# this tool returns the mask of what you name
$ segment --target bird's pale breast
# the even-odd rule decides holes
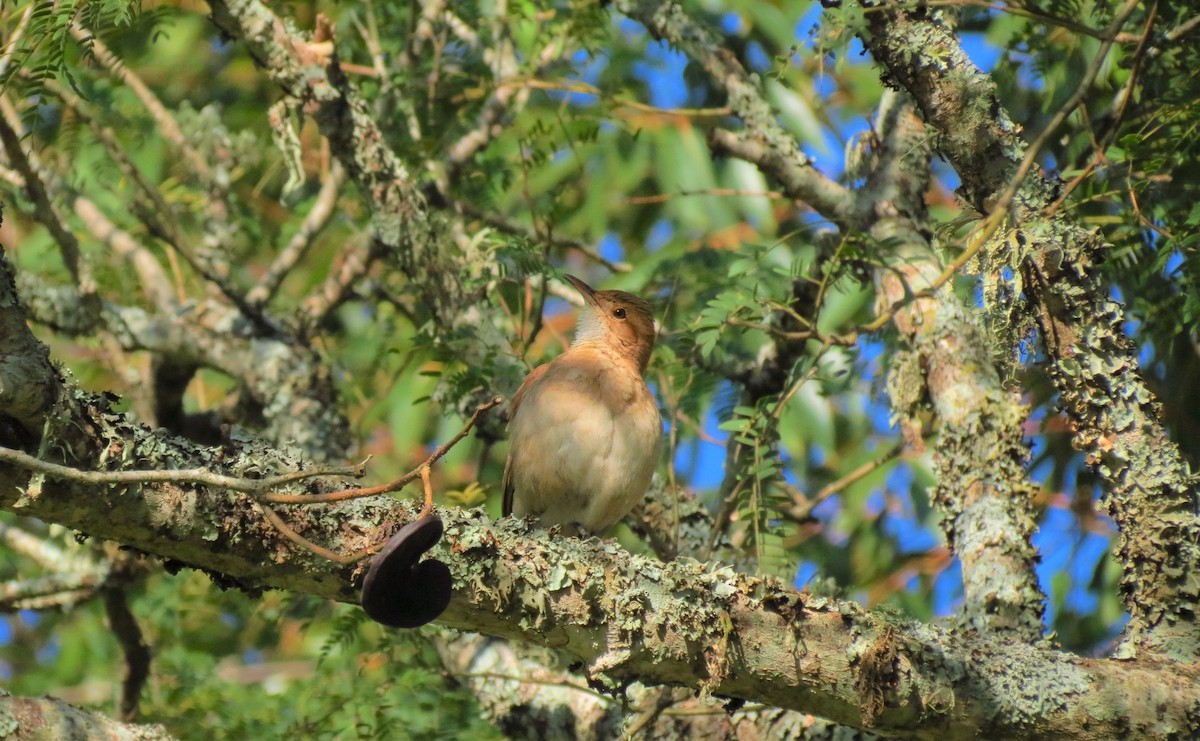
[[[591,532],[601,532],[629,512],[644,496],[658,461],[662,425],[654,398],[636,370],[601,353],[579,348],[557,358],[527,390],[509,425],[514,514],[537,516],[544,525],[577,523]]]

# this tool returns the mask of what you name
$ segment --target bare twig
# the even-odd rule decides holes
[[[663,203],[677,198],[697,196],[744,197],[779,199],[790,199],[785,194],[774,191],[752,191],[724,188],[710,188],[695,190],[684,190],[674,193],[666,193],[644,196],[630,196],[625,199],[626,203],[632,205],[641,205]]]
[[[1149,45],[1158,6],[1156,2],[1147,14],[1142,33],[1138,36],[1137,45],[1133,55],[1133,61],[1127,78],[1118,96],[1119,104],[1099,142],[1094,141],[1094,155],[1084,170],[1066,184],[1057,198],[1046,209],[1046,215],[1051,216],[1058,211],[1073,191],[1106,160],[1105,154],[1121,129],[1121,124],[1133,98],[1135,85],[1139,80],[1144,61],[1150,56],[1147,52],[1152,50]]]
[[[191,146],[174,117],[138,75],[116,57],[100,38],[82,26],[75,24],[71,28],[72,35],[80,42],[88,41],[92,54],[113,76],[117,78],[133,92],[150,114],[164,138],[181,153],[189,168],[207,182],[212,179],[208,162]]]
[[[0,584],[0,613],[8,613],[26,609],[43,609],[68,607],[90,599],[104,579],[104,573],[58,573]]]
[[[3,75],[20,45],[22,39],[27,29],[32,13],[37,5],[30,3],[23,12],[22,16],[13,32],[10,36],[2,54],[0,54],[0,75]]]
[[[56,478],[94,485],[127,485],[151,483],[193,483],[251,494],[257,494],[297,481],[323,476],[363,476],[369,458],[354,466],[322,466],[259,479],[221,475],[202,468],[169,470],[87,471],[45,461],[19,450],[0,447],[0,461],[12,464]]]
[[[81,294],[87,296],[95,294],[96,285],[83,263],[79,242],[54,207],[39,174],[24,151],[18,134],[10,124],[7,115],[0,115],[0,140],[3,144],[9,162],[22,177],[27,192],[34,205],[36,218],[45,226],[61,250],[64,262]]]
[[[137,719],[141,693],[149,674],[151,650],[144,640],[142,632],[128,604],[125,588],[117,586],[107,586],[101,590],[110,626],[122,649],[126,664],[120,703],[120,719],[127,722]]]
[[[343,565],[354,563],[367,557],[377,550],[378,546],[373,546],[353,554],[343,555],[326,548],[303,537],[289,525],[269,506],[260,502],[258,506],[269,523],[284,537],[295,544],[321,557]]]
[[[282,334],[281,327],[261,310],[247,301],[241,290],[228,277],[228,266],[220,263],[205,249],[197,249],[186,241],[178,226],[178,217],[155,185],[151,183],[132,160],[111,129],[92,115],[86,103],[71,90],[51,79],[45,85],[76,115],[87,124],[119,170],[136,186],[142,198],[138,200],[139,208],[133,209],[145,224],[149,231],[179,253],[195,272],[218,289],[245,317],[269,335]]]
[[[247,303],[262,305],[273,296],[286,276],[305,256],[319,234],[328,224],[333,215],[338,196],[345,179],[345,172],[339,162],[334,161],[328,176],[323,184],[313,205],[296,232],[276,258],[261,281],[246,296]]]
[[[794,502],[791,508],[784,510],[784,514],[797,521],[804,521],[810,518],[813,510],[822,502],[863,478],[889,462],[900,456],[904,449],[906,443],[902,440],[895,445],[882,456],[874,460],[865,463],[845,475],[823,487],[809,498],[798,492],[793,495]]]
[[[614,105],[631,109],[642,113],[679,118],[709,118],[730,116],[734,111],[728,106],[705,108],[662,108],[641,102],[635,99],[615,96],[610,99]],[[606,94],[602,89],[579,80],[542,80],[534,78],[510,78],[501,83],[498,90],[523,88],[572,93],[604,98]]]
[[[170,280],[154,255],[131,235],[111,221],[94,202],[82,195],[69,191],[65,196],[73,206],[76,215],[97,240],[110,248],[116,256],[131,261],[144,293],[153,304],[165,312],[172,312],[183,296],[172,293]],[[177,288],[182,292],[182,286],[177,283]],[[54,187],[53,183],[47,182],[48,186]]]
[[[345,556],[338,554],[303,537],[282,519],[269,504],[313,504],[343,501],[385,494],[398,490],[417,478],[422,479],[424,502],[419,518],[432,512],[433,500],[431,466],[443,457],[469,433],[482,414],[501,404],[504,398],[497,396],[477,407],[463,428],[452,438],[438,447],[415,469],[393,481],[376,486],[309,495],[270,493],[263,495],[264,491],[299,480],[326,475],[363,475],[367,460],[354,467],[339,466],[321,467],[260,479],[250,479],[220,475],[203,469],[147,471],[127,471],[105,472],[83,471],[47,462],[18,450],[0,447],[0,460],[11,463],[58,478],[100,485],[164,482],[197,483],[257,495],[259,508],[270,524],[288,540],[322,557],[344,564],[356,562],[370,555],[376,547]]]
[[[349,244],[320,287],[304,300],[300,308],[301,324],[310,327],[317,327],[333,311],[351,298],[355,283],[366,274],[381,250],[377,240],[369,238],[360,238]]]
[[[465,425],[453,438],[436,448],[420,465],[393,481],[375,486],[309,495],[289,494],[267,494],[262,499],[267,502],[281,504],[311,504],[335,502],[380,495],[396,491],[416,479],[428,476],[428,469],[467,435],[477,422],[481,415],[502,403],[504,397],[496,396],[487,402],[478,405]],[[428,507],[430,489],[426,484],[427,505]]]
[[[593,247],[581,241],[559,237],[545,237],[537,233],[533,229],[488,212],[464,201],[455,201],[448,205],[453,210],[478,220],[502,233],[529,238],[533,241],[544,241],[550,246],[561,249],[569,249],[577,252],[586,258],[603,266],[614,273],[626,273],[632,271],[632,266],[626,262],[613,262],[604,257]]]
[[[1056,132],[1059,127],[1084,99],[1107,59],[1108,53],[1118,33],[1134,10],[1141,4],[1140,0],[1127,0],[1106,29],[1102,40],[1092,61],[1084,75],[1077,84],[1074,92],[1063,104],[1043,129],[1037,138],[1031,143],[1010,182],[993,209],[993,213],[1006,211],[1012,203],[1041,150]]]

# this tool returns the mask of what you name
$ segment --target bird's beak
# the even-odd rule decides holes
[[[594,306],[597,305],[594,289],[578,278],[569,274],[564,274],[563,278],[573,285],[580,293],[586,302]]]

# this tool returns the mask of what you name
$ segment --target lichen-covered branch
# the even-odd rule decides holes
[[[1029,541],[1033,526],[1029,485],[1023,465],[1027,455],[1020,426],[1026,410],[1002,388],[976,319],[949,287],[942,287],[933,297],[914,300],[892,316],[897,327],[914,345],[914,353],[898,353],[892,360],[892,402],[899,416],[908,415],[908,405],[930,395],[940,433],[938,452],[939,481],[935,498],[947,516],[942,521],[952,547],[963,563],[965,602],[962,618],[966,625],[1009,633],[1028,641],[1041,640],[1043,596],[1033,571],[1036,555]],[[884,95],[874,146],[854,167],[854,176],[864,180],[846,213],[822,214],[850,228],[860,229],[880,241],[900,244],[877,275],[881,312],[932,286],[943,271],[930,245],[924,196],[929,182],[930,138],[898,96]],[[789,196],[805,198],[804,165],[781,158],[767,148],[716,130],[708,139],[717,150],[748,160],[777,182]]]
[[[288,30],[283,20],[258,0],[211,0],[212,20],[227,34],[244,42],[248,51],[286,95],[305,104],[305,114],[311,116],[370,209],[373,238],[382,246],[384,252],[413,282],[432,313],[444,327],[451,325],[463,306],[472,301],[459,280],[460,264],[429,210],[413,176],[387,144],[366,103],[346,77],[334,55],[321,46],[307,42]]]
[[[805,713],[753,704],[742,706],[717,697],[699,698],[685,688],[633,685],[622,696],[610,697],[586,685],[580,678],[566,673],[559,657],[551,651],[480,636],[455,632],[446,636],[438,646],[447,670],[459,681],[470,686],[488,720],[512,739],[570,738],[597,741],[632,739],[639,741],[674,741],[678,739],[704,739],[708,741],[737,741],[741,739],[789,739],[793,741],[876,741],[875,734],[836,725]]]
[[[917,418],[916,407],[928,396],[939,432],[936,460],[939,478],[933,497],[943,513],[941,524],[952,548],[962,564],[965,601],[959,617],[961,624],[1030,642],[1042,640],[1044,596],[1034,571],[1037,555],[1031,543],[1033,528],[1032,495],[1035,489],[1026,476],[1022,424],[1029,414],[1018,398],[1002,387],[977,318],[948,285],[940,287],[931,298],[915,298],[894,314],[893,322],[912,348],[892,357],[889,390],[896,415]],[[943,268],[933,249],[925,226],[928,222],[924,198],[929,186],[931,147],[928,134],[905,95],[886,93],[880,106],[874,145],[863,163],[865,182],[859,193],[864,228],[879,242],[899,245],[875,274],[880,311],[934,286]],[[920,430],[908,429],[908,436],[920,436]]]
[[[1106,504],[1120,531],[1118,551],[1124,570],[1121,586],[1132,618],[1127,629],[1128,649],[1140,646],[1191,661],[1200,655],[1200,620],[1195,607],[1200,601],[1200,503],[1189,466],[1163,428],[1155,399],[1141,378],[1134,350],[1124,333],[1125,312],[1103,287],[1096,267],[1104,246],[1100,238],[1061,213],[1049,218],[1041,211],[1055,199],[1055,179],[1033,174],[1020,183],[1010,210],[1011,220],[989,244],[984,257],[993,280],[1011,266],[1016,284],[994,294],[1008,301],[988,306],[994,316],[1019,315],[1038,326],[1050,360],[1047,367],[1060,395],[1060,403],[1072,419],[1076,443],[1107,484]],[[998,100],[994,83],[971,62],[948,27],[935,14],[889,2],[868,7],[864,44],[893,80],[910,92],[929,126],[939,133],[938,148],[962,177],[961,193],[980,213],[990,213],[1018,172],[1027,149],[1019,131]]]
[[[173,741],[173,737],[160,725],[141,725],[117,722],[99,713],[74,706],[52,697],[32,698],[15,696],[0,688],[0,726],[6,739],[18,741],[93,741],[98,738],[113,741]]]
[[[854,202],[849,191],[817,170],[802,152],[795,138],[779,124],[777,114],[764,96],[759,83],[749,75],[733,53],[719,42],[708,28],[690,18],[680,5],[670,0],[616,0],[614,8],[645,26],[653,37],[670,43],[703,68],[716,85],[726,90],[729,108],[743,121],[745,129],[737,135],[726,132],[714,141],[761,150],[762,157],[785,164],[793,196],[803,200],[836,223],[844,223],[851,213]]]
[[[964,636],[932,627],[890,622],[853,604],[806,597],[781,584],[682,558],[669,564],[629,554],[613,542],[548,536],[523,521],[488,522],[482,512],[441,509],[448,534],[434,554],[449,564],[454,576],[455,597],[440,622],[448,626],[550,646],[584,663],[595,680],[613,683],[682,684],[709,693],[819,714],[837,722],[915,738],[963,738],[976,736],[1102,738],[1132,726],[1142,738],[1164,737],[1168,729],[1191,728],[1188,714],[1200,701],[1200,684],[1192,668],[1151,663],[1090,661],[1045,649]],[[357,599],[356,570],[296,549],[265,521],[250,495],[193,486],[98,487],[48,480],[32,492],[29,472],[8,466],[0,467],[0,507],[53,522],[208,571],[224,583],[251,589],[275,587],[351,602]],[[266,475],[298,464],[266,446],[232,444],[210,450],[132,425],[97,398],[75,392],[52,412],[54,450],[66,450],[76,465],[115,468],[207,465],[230,474],[252,468]],[[362,500],[341,504],[278,509],[303,536],[340,552],[358,550],[380,541],[416,512],[411,502]]]
[[[287,337],[270,338],[241,335],[224,329],[241,321],[241,313],[225,305],[206,303],[183,316],[148,312],[143,309],[101,301],[97,311],[101,323],[125,351],[145,350],[185,368],[183,382],[176,385],[180,394],[195,368],[203,366],[218,370],[241,382],[259,408],[265,424],[264,434],[277,444],[295,444],[319,460],[336,460],[344,457],[349,447],[348,425],[339,409],[332,376],[317,352]],[[68,334],[88,332],[90,325],[74,292],[22,282],[22,297],[34,319]],[[159,417],[172,410],[159,408]]]
[[[854,605],[801,595],[781,583],[682,558],[668,564],[628,553],[614,542],[553,537],[523,521],[509,519],[493,524],[479,511],[441,510],[447,535],[434,553],[451,567],[455,592],[442,624],[551,647],[583,663],[594,680],[620,686],[628,682],[673,685],[819,715],[836,722],[914,738],[969,738],[980,734],[1010,738],[1105,738],[1133,728],[1141,738],[1163,738],[1182,729],[1200,732],[1200,680],[1194,667],[1144,662],[1093,661],[1034,647],[889,620]],[[361,566],[336,563],[297,547],[265,519],[255,496],[225,489],[167,482],[128,486],[99,486],[35,475],[23,468],[0,465],[0,508],[56,523],[208,572],[222,583],[248,589],[281,588],[354,603]],[[232,442],[210,449],[134,424],[110,408],[107,399],[63,385],[45,417],[45,453],[77,467],[96,470],[207,468],[218,474],[267,476],[300,468],[299,462],[265,444]],[[340,553],[360,551],[380,542],[416,512],[414,501],[363,499],[337,504],[281,506],[276,511],[305,538]],[[340,481],[316,479],[302,489],[307,492],[345,488]]]

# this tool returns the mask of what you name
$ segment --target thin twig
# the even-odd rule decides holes
[[[113,54],[97,35],[77,24],[72,24],[71,34],[80,42],[89,41],[92,55],[115,77],[128,87],[141,102],[157,125],[160,132],[166,140],[178,149],[189,167],[206,182],[211,180],[210,168],[204,158],[191,146],[175,118],[142,80]]]
[[[504,397],[496,396],[489,401],[478,406],[462,429],[451,439],[438,447],[417,467],[393,481],[375,486],[309,495],[295,494],[268,494],[263,497],[264,501],[277,504],[314,504],[344,501],[389,493],[399,489],[416,479],[428,475],[428,469],[446,454],[470,432],[482,414],[502,403]]]
[[[707,196],[734,197],[747,197],[792,200],[788,195],[775,191],[752,191],[724,188],[709,188],[694,190],[682,190],[678,192],[643,196],[630,196],[625,199],[626,203],[632,205],[641,205],[663,203],[679,197]]]
[[[629,273],[633,267],[627,262],[613,262],[604,257],[594,248],[581,241],[559,237],[546,238],[529,228],[488,212],[464,201],[454,201],[448,204],[450,209],[479,220],[485,224],[503,233],[528,238],[535,241],[545,240],[550,246],[577,251],[588,259],[600,264],[615,273]]]
[[[1147,16],[1142,33],[1139,37],[1128,76],[1119,94],[1119,104],[1106,131],[1099,142],[1093,141],[1095,153],[1083,171],[1065,185],[1057,198],[1046,208],[1045,213],[1047,217],[1053,216],[1062,206],[1074,190],[1106,159],[1105,154],[1120,131],[1122,123],[1134,94],[1134,86],[1140,78],[1143,63],[1149,55],[1147,53],[1154,22],[1157,17],[1157,2],[1151,8]],[[1081,111],[1086,115],[1086,107]]]
[[[793,506],[784,512],[789,518],[799,521],[810,519],[813,510],[822,502],[891,461],[900,456],[905,447],[905,441],[901,441],[879,458],[865,463],[845,475],[821,488],[818,492],[811,497],[805,497],[799,493],[795,494]]]
[[[30,3],[26,7],[16,27],[10,36],[2,54],[0,54],[0,77],[4,74],[13,57],[20,46],[21,41],[26,31],[33,12],[36,6],[34,3]]]
[[[415,519],[420,519],[431,513],[433,508],[433,492],[431,480],[431,466],[466,436],[482,414],[504,401],[500,395],[478,406],[464,427],[451,439],[437,448],[416,468],[392,482],[378,486],[312,495],[268,494],[257,504],[270,524],[289,541],[319,556],[343,565],[355,563],[368,557],[377,551],[381,544],[375,544],[363,550],[347,555],[341,555],[304,537],[289,525],[270,507],[268,503],[297,504],[315,504],[342,501],[383,494],[398,490],[419,476],[423,483],[424,506]]]
[[[65,607],[83,602],[91,598],[104,579],[104,573],[57,573],[49,575],[15,581],[10,581],[0,584],[0,613],[9,613],[25,609],[41,609],[47,607]]]
[[[1058,128],[1083,100],[1101,70],[1116,36],[1135,8],[1140,5],[1140,0],[1128,0],[1105,31],[1103,39],[1092,62],[1072,94],[1059,109],[1031,144],[1012,179],[998,202],[994,211],[998,212],[1007,210],[1016,196],[1027,174],[1034,165],[1041,150],[1056,132]]]
[[[1073,95],[1063,105],[1028,149],[1016,172],[984,221],[977,225],[968,239],[968,247],[944,268],[941,274],[924,289],[897,301],[871,321],[836,339],[854,342],[859,334],[868,334],[878,330],[890,322],[897,313],[916,299],[931,298],[959,272],[967,263],[981,252],[1005,220],[1023,181],[1035,163],[1038,154],[1064,120],[1081,102],[1101,69],[1117,33],[1138,4],[1138,0],[1128,0],[1104,33],[1100,48]],[[753,156],[739,155],[751,161],[757,161]]]
[[[329,314],[351,298],[354,285],[365,275],[383,248],[376,239],[365,238],[352,241],[340,256],[320,287],[303,301],[298,312],[301,325],[309,327],[319,327]]]
[[[262,305],[273,296],[287,275],[305,256],[319,234],[330,222],[345,176],[344,169],[336,159],[312,206],[297,231],[275,259],[264,277],[246,296],[246,302],[255,305]]]
[[[83,263],[79,242],[58,213],[51,201],[40,176],[25,153],[21,143],[21,137],[9,123],[7,116],[0,115],[0,140],[3,144],[9,162],[24,180],[25,189],[34,205],[35,216],[47,229],[61,250],[64,262],[78,290],[84,295],[95,295],[96,285]]]
[[[369,458],[354,466],[322,466],[260,479],[237,477],[214,473],[204,468],[160,470],[94,471],[81,470],[42,460],[19,450],[0,447],[0,461],[13,464],[55,478],[93,485],[126,485],[150,483],[191,483],[255,494],[298,481],[323,476],[363,476]]]
[[[45,84],[71,111],[87,124],[110,158],[122,173],[134,184],[141,195],[132,211],[139,216],[149,231],[180,254],[195,272],[218,289],[247,319],[268,335],[285,334],[279,324],[259,308],[248,302],[242,292],[224,273],[228,272],[227,266],[221,266],[205,249],[198,249],[187,243],[178,227],[178,216],[156,186],[151,183],[129,156],[111,129],[93,116],[86,103],[70,89],[50,78]]]
[[[319,556],[339,564],[346,565],[362,560],[371,555],[378,547],[370,547],[361,551],[345,556],[328,549],[303,537],[284,521],[270,506],[259,502],[257,505],[271,525],[286,538],[297,545]]]
[[[734,111],[728,106],[705,108],[686,108],[666,109],[647,104],[640,101],[615,95],[610,101],[617,107],[625,107],[639,112],[662,116],[695,118],[706,117],[723,117],[731,115]],[[529,78],[518,78],[503,81],[497,88],[527,88],[587,95],[603,99],[604,93],[601,89],[582,81],[574,80],[563,80],[547,81]]]

